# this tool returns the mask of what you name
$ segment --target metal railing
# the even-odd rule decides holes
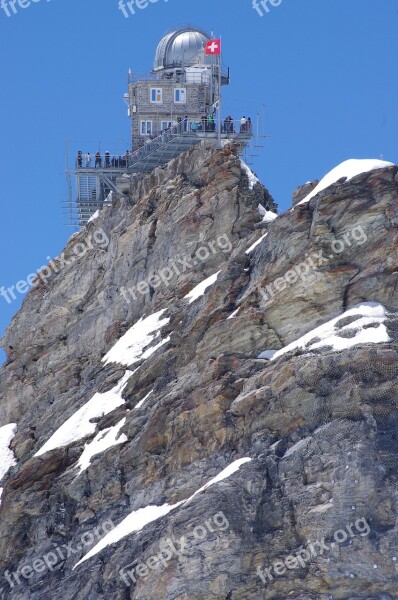
[[[181,72],[163,70],[155,73],[154,72],[150,72],[143,75],[130,72],[128,75],[128,83],[133,84],[141,81],[160,82],[165,81],[173,83],[198,84],[209,84],[211,77],[211,67],[208,65],[200,65],[195,73],[195,67],[188,67],[187,71],[180,66],[170,68],[181,68]],[[223,83],[230,80],[230,68],[221,66],[221,74]],[[213,76],[218,78],[218,65],[213,65]]]
[[[160,132],[155,131],[154,135],[140,136],[141,140],[146,140],[139,148],[131,152],[128,149],[125,154],[114,155],[107,152],[103,153],[99,152],[92,154],[84,154],[79,152],[76,161],[76,169],[99,169],[120,170],[127,169],[132,165],[177,138],[190,137],[206,137],[207,134],[217,135],[218,129],[218,121],[211,118],[200,117],[196,119],[183,119],[179,122],[173,124],[171,127]],[[221,128],[221,133],[224,139],[229,137],[236,138],[242,137],[246,138],[252,136],[253,124],[249,121],[235,120],[227,118],[222,121]]]

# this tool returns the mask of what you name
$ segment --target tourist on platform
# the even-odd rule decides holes
[[[186,114],[184,117],[183,124],[183,128],[184,132],[187,132],[188,130],[188,117]]]
[[[88,151],[85,156],[85,164],[86,168],[90,168],[91,166],[91,155]]]
[[[231,116],[229,116],[225,119],[224,124],[224,129],[225,133],[233,133],[233,120]]]
[[[211,115],[209,115],[207,119],[207,123],[208,131],[210,132],[214,132],[215,130],[215,124],[214,117]]]
[[[110,155],[109,151],[106,151],[105,154],[105,168],[109,168],[110,166]]]
[[[100,152],[98,151],[95,156],[95,168],[101,168],[102,166],[102,160]]]
[[[247,128],[247,120],[245,116],[243,116],[240,122],[240,132],[245,132]]]
[[[77,164],[78,168],[81,168],[82,166],[82,162],[83,158],[82,155],[82,151],[78,151],[77,156]]]
[[[252,122],[250,116],[247,120],[246,129],[247,132],[251,133],[252,131]]]

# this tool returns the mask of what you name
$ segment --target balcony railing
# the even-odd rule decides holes
[[[202,118],[183,120],[160,132],[154,132],[154,135],[141,136],[140,140],[146,140],[139,148],[132,152],[128,151],[123,155],[120,154],[116,155],[108,153],[99,152],[92,154],[84,154],[79,152],[76,159],[76,169],[97,169],[122,170],[127,169],[134,164],[160,148],[167,145],[173,140],[179,138],[183,139],[196,138],[217,137],[218,129],[218,121],[206,119],[208,118]],[[240,120],[230,120],[227,118],[222,121],[221,128],[222,139],[237,139],[241,138],[247,141],[252,135],[252,123],[249,121],[243,122]]]
[[[175,70],[154,72],[150,72],[145,74],[138,74],[130,72],[128,75],[128,83],[133,84],[139,81],[167,81],[173,83],[198,84],[204,84],[208,85],[210,82],[210,75],[208,66],[203,65],[203,70],[194,68],[190,68],[186,71],[181,68],[181,71]],[[230,72],[229,67],[221,67],[222,84],[230,83]],[[216,64],[213,68],[213,73],[215,77],[218,77],[218,67]]]

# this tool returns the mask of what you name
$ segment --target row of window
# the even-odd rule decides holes
[[[156,104],[163,104],[163,88],[150,88],[150,102]],[[179,104],[186,104],[186,88],[174,88],[174,103]]]

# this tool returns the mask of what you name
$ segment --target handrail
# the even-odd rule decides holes
[[[216,134],[218,131],[218,120],[210,120],[205,117],[200,117],[196,119],[184,119],[179,122],[174,122],[172,126],[155,136],[148,136],[147,140],[144,144],[134,151],[127,150],[125,154],[120,154],[116,155],[108,153],[99,152],[92,154],[88,158],[86,153],[78,153],[76,160],[76,169],[126,169],[142,159],[152,154],[160,148],[166,146],[173,139],[196,136],[201,138],[203,134]],[[221,132],[223,135],[244,136],[252,136],[253,124],[247,121],[229,119],[228,117],[222,121]]]
[[[175,83],[199,84],[208,82],[211,70],[210,65],[205,64],[189,67],[183,67],[180,65],[176,65],[173,67],[169,67],[169,69],[183,69],[178,73],[165,70],[143,74],[137,74],[133,72],[128,72],[128,83],[133,84],[142,81],[154,82],[158,81],[160,82],[165,81]],[[221,68],[221,75],[223,79],[229,80],[230,74],[229,67],[223,66]],[[218,77],[218,65],[214,65],[213,70],[214,76]],[[196,68],[206,70],[196,74],[198,78],[193,77]]]

